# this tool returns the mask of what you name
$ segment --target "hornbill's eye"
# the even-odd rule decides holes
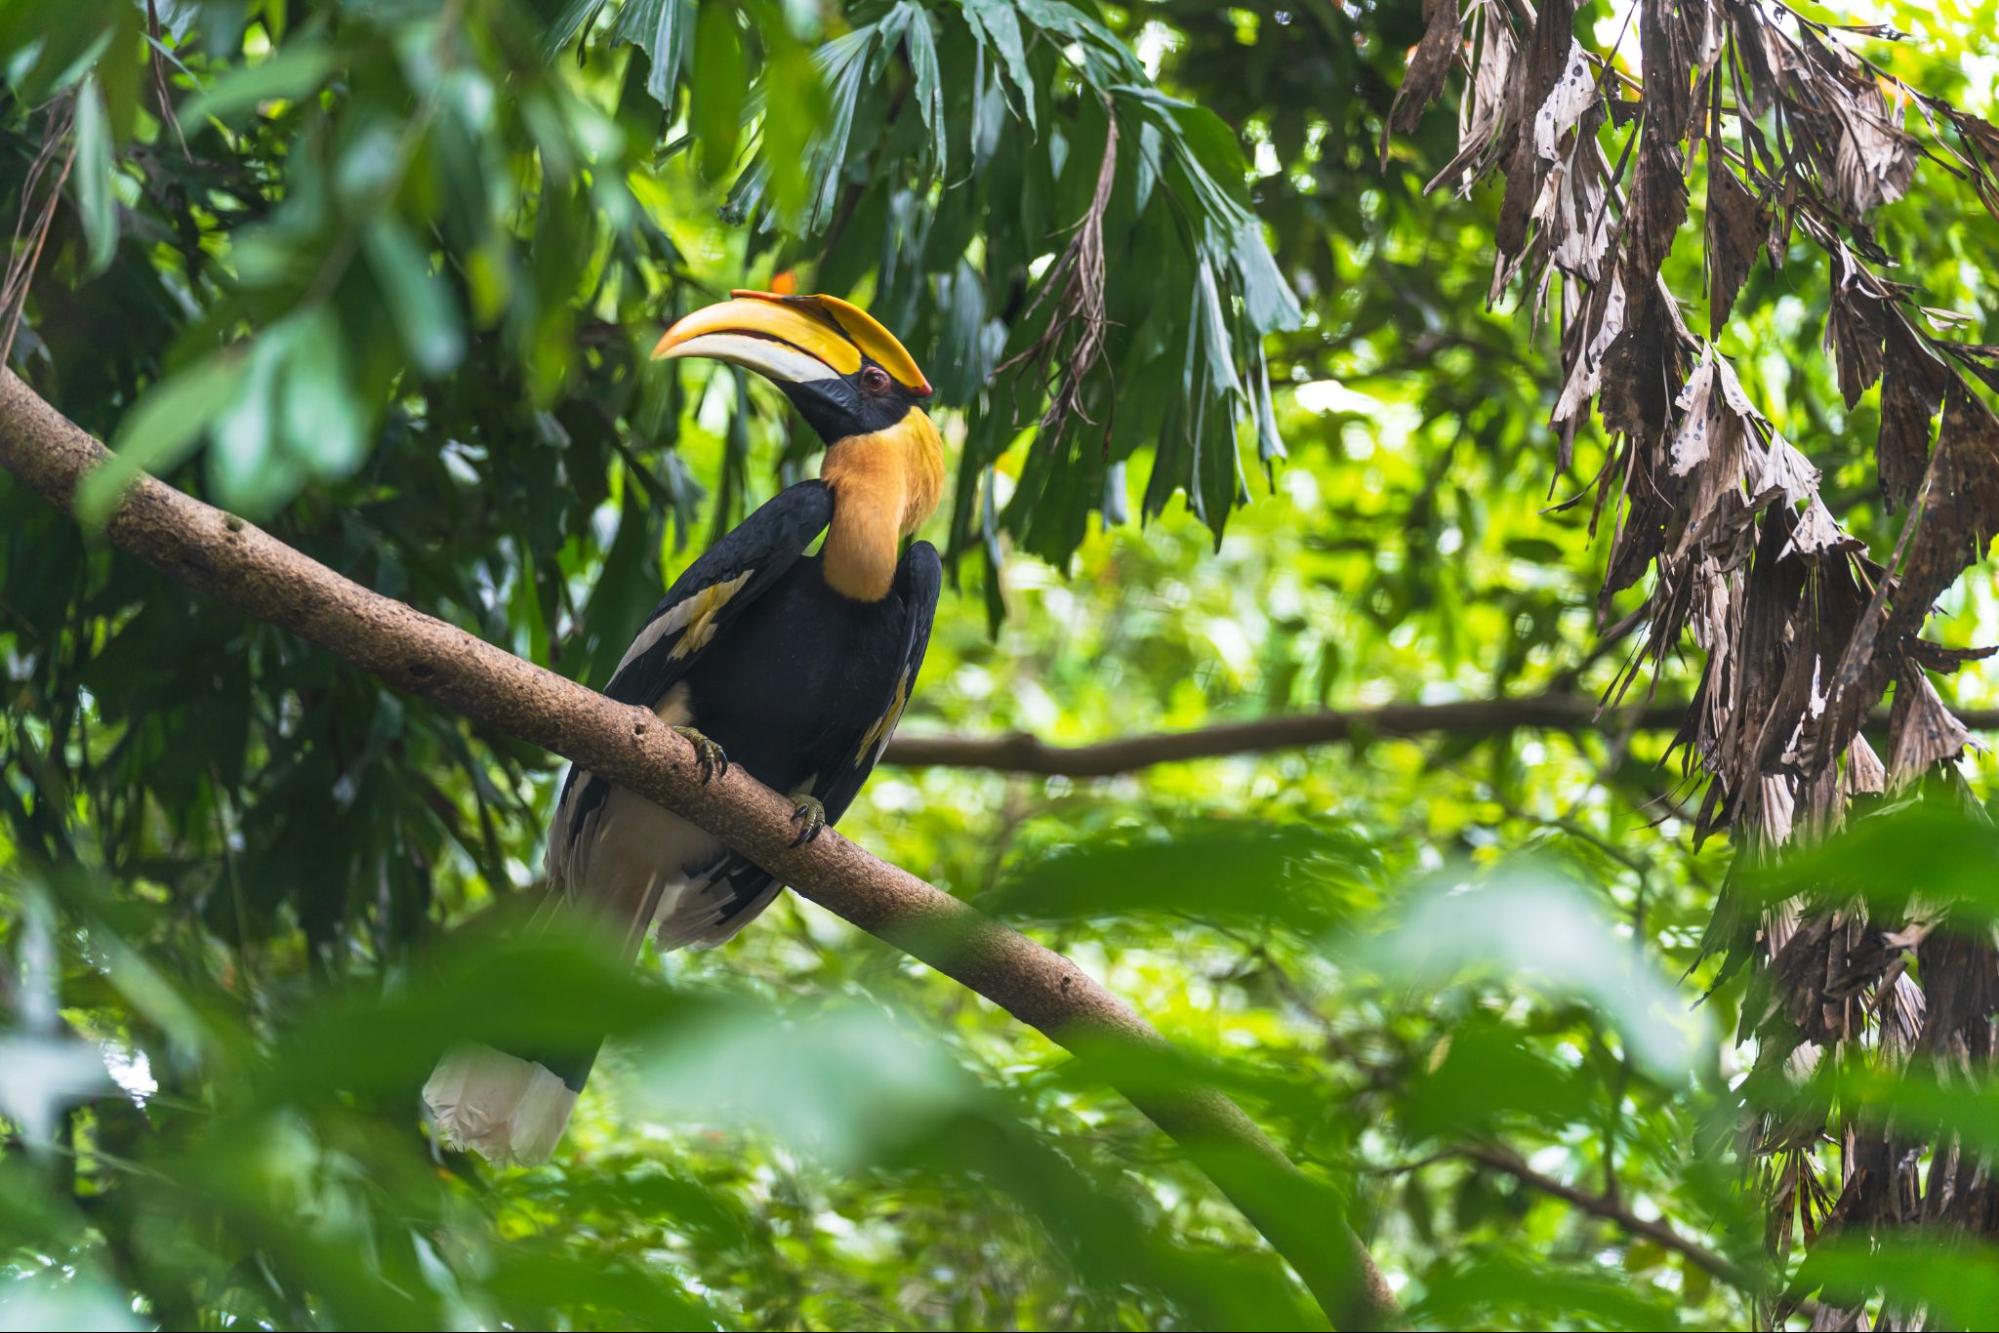
[[[870,364],[864,367],[860,376],[861,385],[867,392],[878,394],[887,392],[891,384],[891,379],[887,372],[879,366]]]

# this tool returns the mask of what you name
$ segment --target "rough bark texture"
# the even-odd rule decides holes
[[[809,846],[793,848],[792,804],[735,768],[704,786],[691,746],[645,709],[619,704],[395,600],[370,592],[246,522],[144,476],[111,515],[105,530],[111,542],[180,582],[306,639],[402,689],[564,756],[702,825],[828,909],[962,983],[1081,1055],[1107,1040],[1157,1046],[1164,1041],[1143,1019],[1074,964],[828,830]],[[1393,1292],[1345,1221],[1334,1193],[1300,1172],[1232,1101],[1211,1089],[1124,1088],[1135,1106],[1183,1145],[1299,1274],[1330,1317],[1340,1326],[1377,1326],[1397,1319]],[[12,372],[0,368],[0,464],[50,503],[67,512],[80,479],[110,455],[103,445],[57,412]]]

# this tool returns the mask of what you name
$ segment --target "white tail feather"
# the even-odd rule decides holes
[[[547,1068],[483,1045],[464,1045],[442,1058],[423,1088],[423,1101],[446,1147],[471,1150],[502,1164],[529,1164],[546,1160],[563,1132],[578,1096]]]

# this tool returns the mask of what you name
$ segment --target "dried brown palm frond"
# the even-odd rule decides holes
[[[76,145],[71,132],[74,120],[74,95],[68,93],[51,104],[45,114],[42,140],[24,178],[4,274],[0,279],[0,366],[7,366],[28,295],[67,180],[75,159]]]
[[[1075,225],[1070,240],[1045,275],[1022,320],[1024,325],[1046,306],[1046,323],[1033,342],[1001,363],[997,371],[1040,365],[1050,377],[1049,402],[1039,422],[1039,438],[1056,441],[1074,417],[1100,425],[1107,445],[1112,429],[1108,407],[1103,422],[1096,423],[1081,407],[1087,381],[1101,363],[1108,327],[1105,302],[1105,258],[1103,228],[1116,177],[1118,134],[1117,118],[1108,109],[1105,143],[1091,202]]]

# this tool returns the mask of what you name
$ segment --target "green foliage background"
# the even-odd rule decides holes
[[[1442,113],[1376,163],[1382,120],[1423,21],[1420,4],[687,1],[16,4],[0,12],[0,209],[27,215],[74,144],[11,364],[126,459],[254,517],[342,573],[595,685],[666,582],[707,539],[813,462],[778,398],[726,371],[650,365],[643,354],[674,314],[777,273],[862,300],[903,335],[937,385],[958,479],[934,530],[955,570],[907,729],[1094,740],[1322,706],[1601,689],[1623,657],[1593,650],[1603,549],[1566,499],[1603,463],[1600,439],[1557,469],[1547,348],[1486,301],[1495,197],[1420,196],[1456,141]],[[1087,1069],[958,987],[790,896],[734,945],[609,976],[561,941],[505,945],[491,925],[530,890],[560,767],[177,588],[0,480],[0,1120],[0,1322],[134,1326],[1296,1327],[1320,1319],[1303,1287],[1191,1165]],[[884,768],[842,829],[876,852],[1032,931],[1131,999],[1185,1054],[1146,1073],[1220,1081],[1307,1171],[1333,1182],[1420,1326],[1742,1326],[1769,1272],[1750,1164],[1736,1157],[1740,1088],[1739,980],[1707,997],[1699,945],[1729,849],[1691,847],[1667,736],[1604,730],[1429,737],[1172,765],[1102,782]],[[618,1035],[554,1164],[516,1172],[429,1153],[414,1091],[439,1047],[467,1029],[518,1038],[610,1021]],[[1730,338],[1759,403],[1844,493],[1871,491],[1872,393],[1848,419],[1819,346],[1825,276],[1803,263],[1753,277]],[[1034,431],[1062,362],[995,369],[1040,339],[1060,301],[1036,298],[1087,211],[1112,123],[1120,152],[1104,227],[1108,342],[1060,431]],[[1882,237],[1924,290],[1999,343],[1994,221],[1942,185],[1895,206]],[[1999,9],[1884,6],[1918,40],[1879,53],[1920,87],[1992,113]],[[1992,1314],[1999,1257],[1826,1250],[1811,1278]],[[1842,1095],[1948,1125],[1991,1120],[1979,1090],[1880,1088],[1860,1069]],[[1915,848],[1985,849],[1956,821],[1861,845],[1840,865],[1893,882]],[[1930,631],[1951,645],[1992,637],[1993,586],[1974,572]],[[1618,1213],[1667,1225],[1713,1264],[1617,1222]],[[1961,704],[1992,702],[1975,668],[1954,682]],[[1529,1178],[1562,1181],[1604,1207],[1579,1209]]]

